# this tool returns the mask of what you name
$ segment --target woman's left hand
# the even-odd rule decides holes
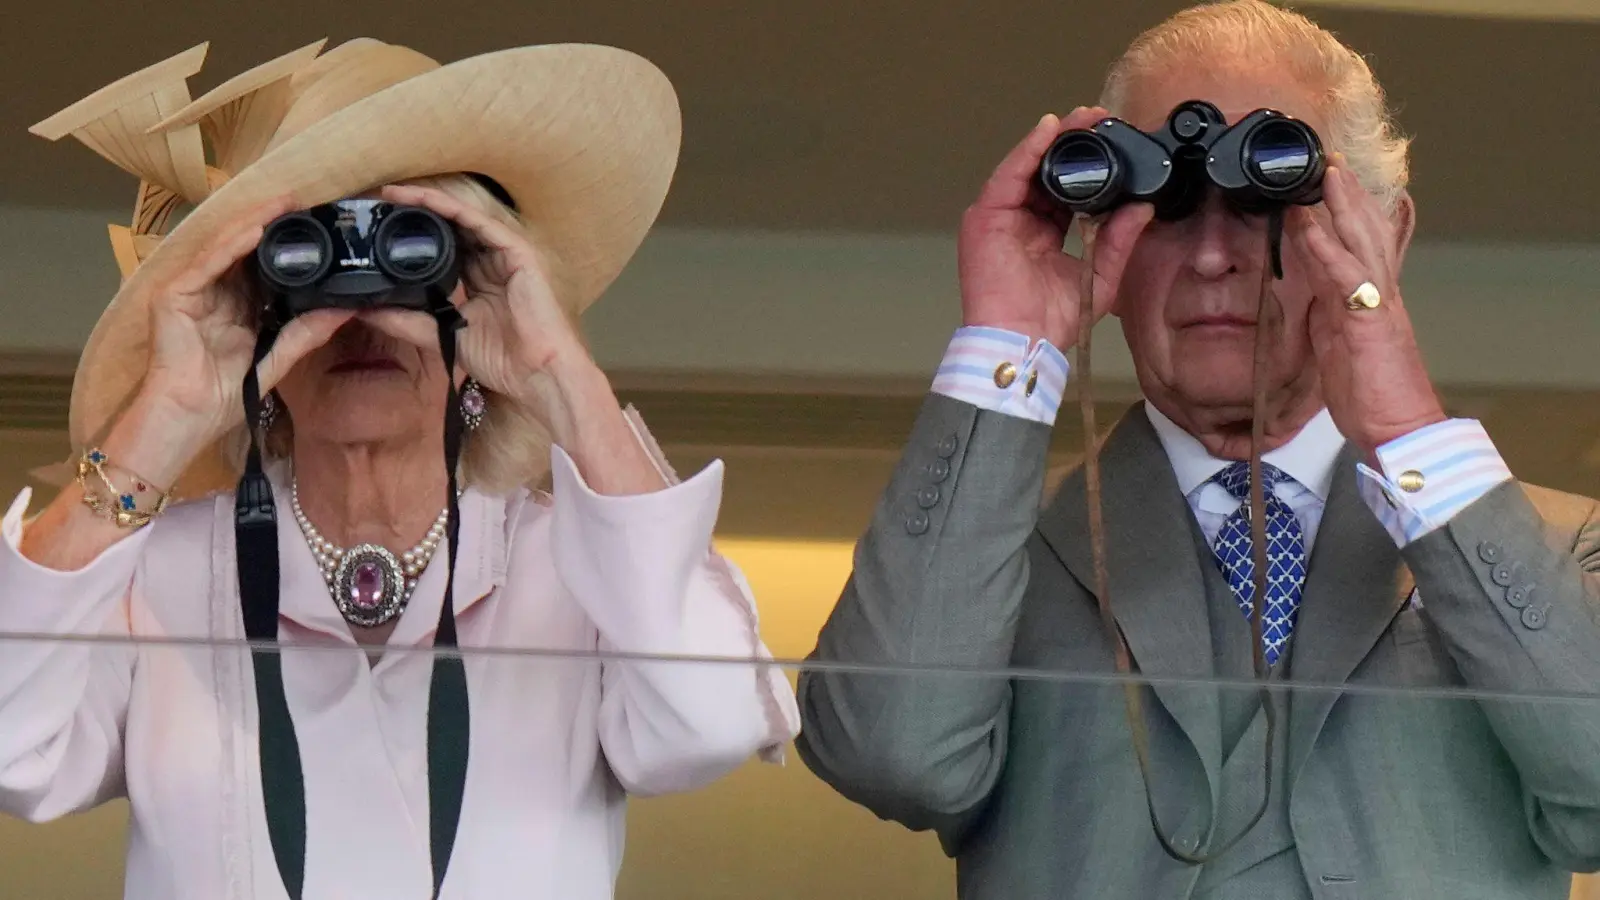
[[[1314,297],[1307,321],[1327,408],[1342,434],[1370,457],[1379,446],[1446,418],[1428,375],[1399,288],[1400,264],[1409,235],[1409,204],[1397,218],[1386,213],[1377,198],[1364,189],[1340,158],[1328,170],[1323,184],[1324,202],[1318,207],[1297,207],[1289,210],[1284,251],[1294,254]],[[1376,287],[1381,301],[1376,308],[1350,308],[1348,300],[1365,281]]]
[[[587,371],[595,366],[557,299],[537,252],[523,234],[442,190],[409,185],[390,185],[382,190],[383,199],[399,204],[426,207],[457,226],[462,239],[473,246],[457,250],[466,258],[461,282],[467,286],[465,302],[460,309],[468,324],[457,337],[458,364],[489,391],[512,397],[538,412],[554,430],[565,416],[551,407],[561,395],[557,382],[566,368]],[[364,316],[375,327],[422,346],[435,347],[437,330],[430,316],[394,311],[382,311]]]

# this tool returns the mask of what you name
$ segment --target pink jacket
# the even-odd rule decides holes
[[[455,602],[472,703],[470,758],[462,817],[443,898],[609,898],[622,857],[625,793],[654,794],[702,787],[758,753],[772,761],[800,727],[792,692],[758,636],[754,604],[741,574],[709,544],[721,500],[722,463],[652,495],[608,498],[591,492],[566,454],[555,449],[553,496],[490,497],[470,489],[463,496]],[[76,573],[47,571],[18,555],[26,490],[4,519],[0,560],[0,631],[48,636],[109,635],[136,641],[8,640],[0,657],[0,810],[44,821],[126,794],[133,810],[125,896],[134,900],[283,898],[260,797],[253,674],[242,636],[229,495],[180,505]],[[428,568],[378,664],[355,647],[292,517],[280,514],[281,642],[292,648],[283,653],[285,689],[300,746],[307,798],[306,898],[428,899],[430,893],[425,724],[432,635],[443,594],[445,552]],[[599,660],[595,653],[734,658],[745,662]],[[290,508],[279,471],[279,510]]]

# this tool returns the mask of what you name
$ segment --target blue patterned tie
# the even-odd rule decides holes
[[[1303,533],[1295,514],[1274,491],[1275,484],[1288,478],[1281,470],[1263,462],[1262,469],[1266,519],[1264,532],[1268,542],[1267,605],[1263,613],[1263,637],[1265,657],[1269,665],[1275,664],[1289,640],[1296,618],[1307,567]],[[1246,618],[1253,614],[1254,564],[1249,516],[1249,464],[1237,461],[1212,479],[1241,502],[1240,508],[1226,520],[1216,540],[1214,553]]]

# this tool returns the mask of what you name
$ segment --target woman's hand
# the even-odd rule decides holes
[[[488,390],[514,398],[535,411],[552,429],[559,440],[567,436],[573,413],[568,407],[563,379],[586,377],[596,368],[555,295],[536,250],[523,234],[442,190],[396,184],[383,189],[383,198],[397,204],[425,207],[454,223],[470,248],[462,275],[468,292],[460,311],[468,323],[456,339],[459,365]],[[437,329],[430,318],[418,313],[385,310],[363,316],[370,323],[395,336],[429,348],[436,345]]]
[[[507,396],[533,411],[548,427],[556,443],[573,458],[591,488],[601,493],[634,494],[658,490],[665,484],[636,439],[605,376],[584,347],[572,323],[560,305],[536,250],[521,232],[441,190],[406,185],[385,186],[382,197],[394,203],[428,208],[456,225],[465,240],[472,244],[462,279],[468,289],[461,311],[468,324],[457,339],[459,366],[491,392]],[[396,337],[424,347],[436,347],[437,327],[430,317],[413,311],[385,310],[364,314],[362,319]]]
[[[267,224],[293,207],[290,198],[281,198],[252,211],[218,234],[193,262],[165,285],[155,287],[150,311],[151,359],[142,386],[101,444],[118,487],[147,498],[169,491],[186,468],[202,450],[243,419],[242,381],[254,354],[255,332],[245,324],[252,319],[228,276],[240,260],[255,249]],[[77,571],[131,533],[83,505],[83,489],[72,483],[25,530],[20,552],[37,564],[61,571]],[[286,326],[257,370],[262,392],[269,391],[298,360],[327,341],[352,313],[325,309],[298,317]]]
[[[242,382],[254,352],[256,333],[245,324],[251,317],[228,274],[258,245],[266,224],[293,208],[292,198],[283,197],[258,207],[219,234],[189,267],[155,292],[151,310],[151,362],[143,387],[116,431],[122,432],[120,442],[133,457],[114,461],[167,489],[198,452],[243,420]],[[338,310],[320,310],[294,318],[282,331],[257,371],[263,396],[301,358],[326,342],[354,313]]]

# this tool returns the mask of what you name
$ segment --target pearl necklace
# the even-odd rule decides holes
[[[444,539],[448,522],[448,508],[443,510],[419,543],[398,557],[382,546],[364,543],[348,549],[340,548],[324,537],[309,520],[300,504],[297,480],[292,487],[292,508],[297,522],[315,557],[333,600],[347,623],[363,627],[373,627],[385,624],[403,611],[411,598],[419,577]]]

